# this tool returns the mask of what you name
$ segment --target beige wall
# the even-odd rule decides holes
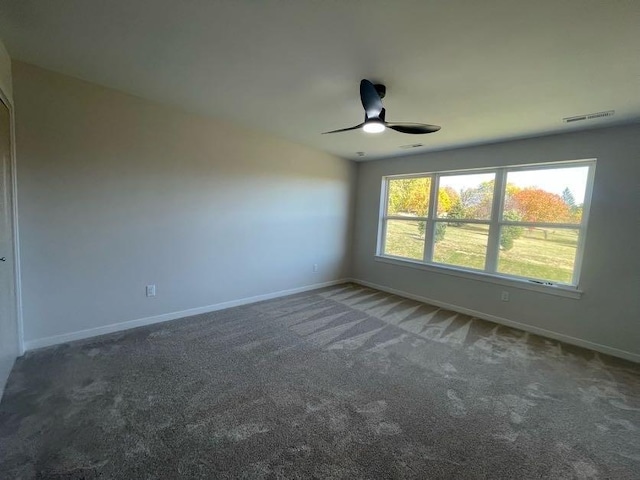
[[[636,246],[640,233],[640,126],[634,125],[537,138],[366,163],[354,164],[264,135],[199,117],[21,63],[14,63],[25,338],[29,347],[72,338],[79,332],[91,334],[118,323],[197,308],[349,277],[495,317],[522,323],[523,327],[640,360],[640,258]],[[593,202],[581,282],[584,295],[578,300],[512,288],[510,303],[498,301],[503,286],[374,261],[381,176],[435,170],[532,163],[598,157]],[[157,283],[158,297],[149,299],[144,296],[144,285]],[[354,241],[349,241],[351,220],[355,222]],[[354,191],[358,205],[352,218]]]
[[[72,337],[74,332],[99,333],[104,326],[332,281],[347,276],[355,167],[353,163],[236,126],[200,117],[18,62],[14,66],[25,341],[28,348]],[[145,284],[157,284],[156,298],[145,298]]]
[[[640,179],[640,124],[488,145],[359,164],[353,268],[354,278],[483,314],[521,323],[524,328],[553,335],[564,340],[596,348],[640,361]],[[375,261],[376,244],[382,175],[397,174],[591,158],[598,158],[580,286],[584,293],[580,300],[561,297]],[[510,290],[510,302],[500,302],[501,290]]]

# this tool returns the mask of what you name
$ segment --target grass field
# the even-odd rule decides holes
[[[499,252],[498,272],[517,276],[564,283],[571,283],[577,246],[578,235],[576,230],[566,230],[562,229],[548,230],[546,240],[544,231],[535,229],[525,229],[521,238],[515,240],[512,249]],[[461,227],[447,226],[443,239],[436,243],[433,258],[434,262],[476,269],[484,269],[488,236],[488,225],[466,225]],[[423,258],[424,238],[419,235],[418,222],[407,220],[389,220],[387,228],[387,235],[384,254],[420,260]]]

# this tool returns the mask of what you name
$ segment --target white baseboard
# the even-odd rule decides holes
[[[148,317],[126,321],[78,331],[37,339],[25,341],[24,346],[26,351],[32,350],[97,336],[168,321],[190,316],[221,310],[286,296],[349,282],[349,279],[340,279],[271,293],[200,307]]]
[[[628,360],[633,362],[640,363],[640,354],[634,353],[585,340],[516,321],[455,305],[381,285],[354,278],[346,278],[251,297],[200,307],[122,322],[89,329],[26,341],[24,345],[26,351],[117,332],[148,325],[164,322],[181,318],[230,308],[286,296],[326,287],[350,282],[429,304],[525,331],[542,336]]]
[[[501,317],[481,312],[455,305],[418,295],[412,294],[389,287],[353,278],[348,280],[360,285],[433,305],[460,313],[479,318],[535,334],[599,352],[638,363],[640,363],[640,354],[635,353],[596,343],[538,327]]]

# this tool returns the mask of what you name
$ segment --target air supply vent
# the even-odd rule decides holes
[[[405,149],[409,149],[416,148],[424,146],[424,144],[420,143],[417,143],[413,144],[402,145],[398,148]]]
[[[615,114],[615,110],[608,110],[610,111],[605,111],[576,116],[563,118],[563,123],[571,123],[580,121],[591,120],[606,117],[610,117]]]

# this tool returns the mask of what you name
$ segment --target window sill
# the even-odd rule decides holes
[[[482,272],[474,272],[458,269],[454,267],[428,264],[408,259],[403,259],[392,257],[376,255],[373,260],[380,262],[405,267],[428,271],[436,273],[450,275],[477,281],[492,283],[509,287],[532,291],[550,295],[576,299],[580,299],[583,292],[575,287],[556,285],[549,285],[539,284],[531,281],[494,275]]]

